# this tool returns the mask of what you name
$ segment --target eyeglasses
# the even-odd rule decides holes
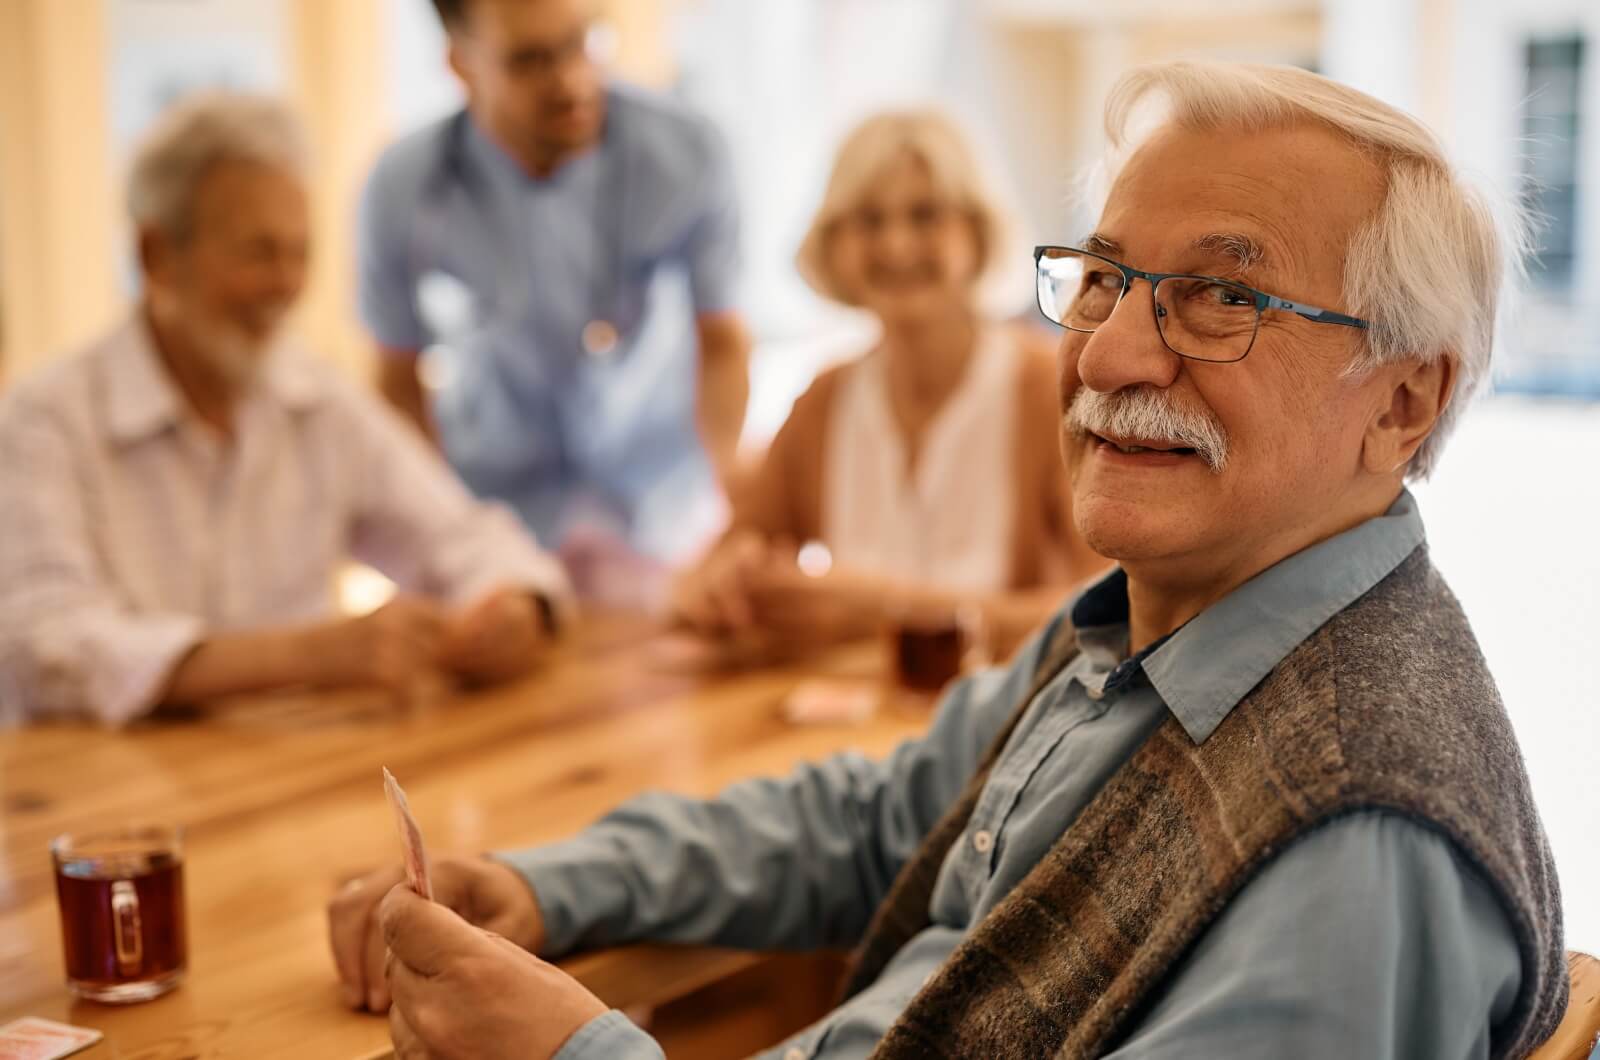
[[[1108,319],[1136,278],[1150,283],[1157,328],[1167,348],[1181,357],[1226,364],[1244,359],[1253,345],[1264,310],[1288,311],[1316,322],[1362,328],[1370,327],[1366,320],[1278,297],[1229,280],[1209,276],[1144,272],[1083,249],[1057,246],[1035,247],[1038,307],[1047,319],[1070,330],[1091,334]]]

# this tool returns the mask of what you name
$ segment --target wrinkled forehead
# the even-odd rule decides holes
[[[219,162],[209,168],[198,184],[190,204],[191,232],[196,235],[239,238],[267,231],[301,235],[309,225],[309,202],[303,178],[296,172],[273,164],[242,160]]]
[[[1383,202],[1384,174],[1375,160],[1330,130],[1308,125],[1255,131],[1166,127],[1155,131],[1136,148],[1114,174],[1095,233],[1102,250],[1116,249],[1129,264],[1154,271],[1203,271],[1211,261],[1265,281],[1304,277],[1333,271],[1339,274],[1352,237],[1378,214]]]

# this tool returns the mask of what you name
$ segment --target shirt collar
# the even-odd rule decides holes
[[[1245,694],[1318,628],[1381,581],[1424,541],[1423,525],[1413,496],[1404,490],[1385,513],[1301,551],[1268,568],[1189,621],[1182,628],[1119,666],[1105,683],[1108,690],[1140,668],[1194,743],[1203,743]],[[1126,574],[1119,568],[1084,592],[1072,606],[1071,617],[1081,639],[1126,634],[1128,611]]]
[[[176,426],[189,414],[185,401],[156,350],[150,331],[141,314],[135,314],[125,321],[110,343],[104,387],[107,426],[111,439],[119,445],[132,445]],[[326,393],[326,378],[308,359],[284,348],[276,348],[267,354],[250,397],[264,394],[292,411],[303,411],[319,403]]]

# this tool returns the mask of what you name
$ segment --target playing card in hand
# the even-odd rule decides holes
[[[427,857],[420,830],[409,809],[405,793],[388,769],[383,769],[385,792],[395,816],[401,842],[408,881],[415,893],[432,902],[433,897]]]

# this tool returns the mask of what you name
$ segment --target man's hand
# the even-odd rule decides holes
[[[497,934],[474,926],[447,908],[421,899],[405,885],[396,885],[383,899],[378,913],[389,956],[387,967],[394,1004],[390,1011],[390,1027],[397,1060],[488,1060],[509,1055],[544,1060],[554,1055],[573,1034],[591,1020],[608,1012],[607,1006],[568,975]]]
[[[404,879],[404,870],[398,866],[349,881],[328,904],[330,941],[343,999],[350,1008],[385,1012],[391,1001],[385,974],[385,944],[376,913],[385,894]],[[436,902],[451,909],[472,924],[492,932],[534,953],[545,943],[542,917],[532,890],[519,874],[504,864],[488,859],[445,858],[431,863],[431,876]]]
[[[495,682],[522,676],[532,669],[549,643],[536,600],[528,591],[518,588],[500,588],[489,593],[462,611],[450,621],[445,632],[443,655],[445,663],[458,674],[478,681]]]
[[[366,684],[380,686],[410,700],[441,675],[446,620],[444,610],[432,600],[401,594],[370,614],[343,621],[322,630],[310,649],[322,655],[319,665],[323,670],[321,684],[333,686]]]

